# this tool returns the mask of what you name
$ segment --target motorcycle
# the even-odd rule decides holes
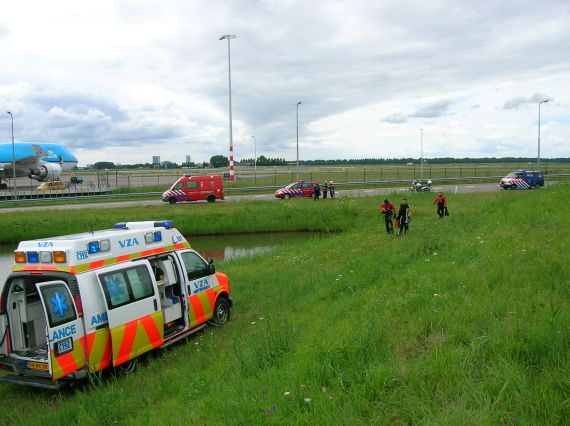
[[[431,181],[429,181],[425,184],[422,183],[414,180],[409,188],[409,191],[414,192],[430,192],[431,190]]]

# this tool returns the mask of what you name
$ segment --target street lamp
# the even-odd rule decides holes
[[[15,197],[16,185],[16,173],[15,158],[15,154],[14,133],[14,127],[13,114],[9,111],[6,112],[11,116],[11,126],[12,146],[12,156],[13,176],[14,181],[13,183],[13,187],[14,195]]]
[[[301,101],[299,101],[296,106],[296,116],[297,142],[296,146],[297,156],[296,164],[297,174],[297,181],[299,181],[299,123],[298,112],[299,106],[301,103]]]
[[[231,71],[230,48],[230,40],[237,37],[235,35],[227,34],[221,36],[218,40],[223,40],[227,39],[228,43],[228,70],[229,92],[229,122],[230,144],[230,152],[229,156],[230,166],[230,182],[235,180],[234,174],[233,151],[233,143],[232,120],[232,113],[231,90]]]
[[[256,163],[257,159],[256,150],[256,139],[255,135],[254,135],[250,137],[252,137],[254,141],[254,181],[256,184]]]
[[[541,122],[540,115],[540,106],[542,103],[546,103],[549,102],[549,99],[541,101],[538,104],[538,147],[537,164],[540,164],[540,126]]]
[[[420,173],[422,180],[423,178],[423,166],[424,162],[423,157],[423,128],[421,128],[420,131],[421,149],[421,164]]]

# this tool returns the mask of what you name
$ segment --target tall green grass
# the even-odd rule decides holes
[[[209,228],[212,215],[222,232],[232,232],[244,226],[253,231],[310,223],[301,229],[344,230],[325,238],[310,238],[283,247],[268,254],[238,259],[217,266],[229,276],[235,304],[230,323],[222,328],[209,328],[187,342],[153,354],[136,373],[124,378],[110,375],[58,394],[0,385],[4,423],[67,424],[158,423],[163,424],[567,424],[570,414],[570,342],[569,199],[566,186],[534,191],[452,195],[448,197],[451,216],[440,221],[436,216],[431,194],[415,194],[409,197],[414,213],[408,237],[385,235],[377,209],[378,199],[367,198],[314,203],[303,200],[287,203],[264,202],[202,207],[186,211],[188,229]],[[114,221],[119,212],[104,210],[85,213],[87,218],[97,214],[102,221]],[[130,219],[164,215],[160,209],[128,213]]]

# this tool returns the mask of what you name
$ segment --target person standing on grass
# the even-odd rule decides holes
[[[401,202],[397,216],[398,221],[400,226],[397,235],[399,236],[403,233],[407,235],[409,228],[409,223],[411,219],[411,209],[405,197]]]
[[[445,211],[447,207],[446,197],[441,193],[443,192],[438,192],[434,200],[433,205],[437,205],[437,215],[438,213],[440,219],[444,218]]]
[[[328,184],[327,181],[325,181],[322,188],[323,191],[322,192],[323,199],[326,199],[327,197],[328,188]]]
[[[318,183],[314,183],[313,188],[313,197],[314,201],[316,201],[320,198],[320,194],[321,190],[320,186]]]
[[[385,199],[383,203],[380,206],[380,211],[384,216],[386,231],[389,234],[394,232],[393,223],[392,221],[393,217],[396,213],[396,208],[394,204]]]
[[[328,187],[330,192],[330,197],[333,198],[335,197],[335,186],[333,181],[331,180],[329,183]]]

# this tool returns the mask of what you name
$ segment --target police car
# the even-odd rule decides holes
[[[230,319],[231,300],[228,276],[216,271],[212,262],[204,260],[190,245],[170,221],[118,223],[113,229],[21,242],[14,254],[14,266],[4,285],[0,298],[0,367],[11,370],[13,374],[0,376],[0,381],[51,389],[111,367],[121,367],[129,372],[135,366],[138,356],[156,348],[167,346],[205,327],[209,321],[221,326]]]
[[[503,178],[502,178],[500,182],[500,186],[504,189],[510,189],[514,190],[519,189],[530,189],[535,188],[540,186],[544,186],[544,175],[542,171],[535,171],[525,170],[519,169],[512,172]]]
[[[312,197],[313,193],[313,186],[318,184],[315,182],[298,181],[290,184],[285,187],[278,189],[275,193],[275,197],[282,199]]]

